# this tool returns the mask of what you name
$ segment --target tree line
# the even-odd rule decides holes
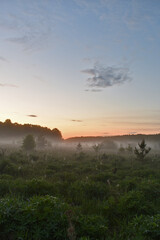
[[[4,139],[5,138],[13,138],[18,137],[16,138],[21,138],[29,134],[33,135],[37,137],[40,136],[44,136],[53,140],[59,141],[62,140],[62,136],[61,131],[56,128],[51,129],[46,127],[43,127],[39,125],[26,124],[12,123],[10,119],[8,119],[4,121],[6,122],[0,122],[0,138]]]

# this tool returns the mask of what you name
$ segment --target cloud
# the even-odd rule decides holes
[[[42,0],[36,0],[34,1],[30,0],[23,2],[24,1],[15,0],[15,3],[8,3],[5,1],[3,8],[0,9],[0,27],[4,33],[2,37],[9,43],[16,44],[26,51],[30,51],[40,50],[48,48],[53,40],[57,38],[56,27],[59,23],[65,24],[69,22],[70,16],[63,10],[63,6],[62,1],[57,0],[53,1],[47,0],[46,1]]]
[[[0,61],[2,61],[7,62],[6,58],[5,58],[1,56],[0,57]]]
[[[74,1],[78,6],[78,7],[82,9],[81,11],[90,12],[96,16],[99,20],[104,22],[110,25],[113,24],[119,26],[119,31],[121,28],[121,24],[126,27],[131,31],[136,30],[145,32],[146,30],[148,33],[148,25],[156,27],[155,26],[155,19],[160,17],[159,16],[159,2],[157,1],[150,1],[152,0],[147,1],[131,0],[132,1],[116,0],[99,0],[95,1],[81,0],[74,0]],[[121,33],[123,36],[123,31]]]
[[[103,134],[105,135],[109,135],[109,132],[104,132]]]
[[[84,62],[89,63],[93,60],[90,58],[86,57],[81,60]]]
[[[11,43],[15,44],[20,45],[22,46],[24,51],[37,50],[41,49],[42,45],[44,48],[45,44],[44,44],[46,40],[47,42],[47,39],[49,35],[49,32],[47,37],[47,33],[42,34],[44,33],[38,35],[38,32],[36,35],[32,35],[32,33],[29,33],[31,34],[21,36],[6,38],[5,40]]]
[[[93,68],[82,70],[82,72],[91,76],[87,79],[88,85],[89,88],[95,91],[105,88],[110,87],[116,85],[120,85],[131,80],[131,78],[129,75],[129,70],[128,68],[120,67],[114,67],[110,66],[106,67],[102,67],[99,65],[95,65]]]
[[[18,86],[13,84],[9,84],[5,83],[7,84],[0,83],[0,87],[10,87],[17,88]]]
[[[41,82],[45,82],[47,80],[45,80],[41,77],[37,75],[32,76],[39,81]]]
[[[101,92],[103,90],[99,89],[85,89],[86,92]]]
[[[26,3],[21,3],[19,0],[12,10],[10,7],[7,12],[0,12],[0,27],[10,34],[8,38],[8,34],[3,38],[7,41],[11,43],[18,44],[22,46],[23,50],[35,50],[43,48],[41,47],[46,47],[46,44],[51,37],[54,32],[54,27],[57,22],[62,21],[61,16],[57,15],[56,10],[58,4],[54,3],[48,3],[45,1],[35,1],[31,5],[31,1],[27,1]]]
[[[34,114],[31,114],[27,115],[27,117],[38,117],[38,116]]]
[[[7,41],[19,44],[24,44],[28,42],[29,41],[29,37],[25,36],[21,37],[13,37],[5,39],[7,40]]]
[[[150,132],[149,131],[153,132],[153,131],[157,133],[160,132],[160,128],[141,128],[143,129],[139,129],[139,132],[143,131],[148,132],[146,131]]]
[[[77,119],[73,119],[70,121],[75,122],[84,122],[81,120]]]
[[[132,135],[137,134],[137,132],[129,132],[128,135]]]
[[[39,116],[32,114],[30,114],[26,116],[31,117],[35,118]]]

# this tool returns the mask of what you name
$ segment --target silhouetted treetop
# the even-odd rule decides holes
[[[11,125],[12,123],[10,119],[6,119],[4,123],[6,125]]]
[[[62,139],[62,135],[60,131],[56,128],[52,129],[52,134],[53,134],[55,138],[60,139]]]
[[[53,140],[59,141],[62,140],[62,135],[60,131],[56,128],[55,128],[51,130],[50,128],[39,126],[41,125],[24,124],[12,123],[10,119],[8,119],[4,122],[0,122],[0,138],[6,138],[19,137],[23,137],[29,134],[31,134],[37,137],[40,136],[44,136]]]

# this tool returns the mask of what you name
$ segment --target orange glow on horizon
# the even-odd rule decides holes
[[[103,134],[99,133],[99,135],[97,132],[97,134],[93,132],[94,133],[89,132],[85,133],[82,134],[81,132],[77,133],[78,132],[74,133],[75,132],[65,133],[63,135],[63,131],[62,133],[62,137],[65,139],[77,137],[105,137],[114,136],[131,135],[136,135],[140,134],[149,135],[156,134],[160,134],[160,131],[153,130],[151,131],[141,131],[139,130],[141,129],[137,130],[137,132],[119,131],[115,131],[114,133],[114,131],[107,134]]]
[[[0,119],[3,123],[6,119],[11,119],[11,123],[26,124],[38,125],[40,126],[50,128],[50,129],[57,128],[61,131],[63,139],[65,139],[75,137],[94,137],[99,136],[106,137],[111,136],[126,135],[147,134],[158,134],[160,133],[160,129],[155,127],[155,126],[150,125],[149,127],[142,128],[136,125],[134,127],[134,122],[132,126],[130,124],[125,126],[125,128],[123,124],[121,125],[114,123],[114,122],[111,124],[106,128],[99,126],[96,122],[89,125],[90,124],[84,125],[80,125],[79,123],[79,126],[73,124],[66,121],[66,125],[63,121],[60,125],[58,121],[56,121],[54,126],[46,122],[42,122],[40,123],[37,118],[33,118],[31,119],[25,118],[18,119],[19,121],[15,118],[5,117],[2,118],[4,119]]]

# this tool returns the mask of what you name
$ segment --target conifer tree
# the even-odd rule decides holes
[[[144,138],[141,142],[142,143],[138,143],[139,147],[139,149],[136,148],[136,146],[134,152],[138,160],[143,161],[146,155],[150,152],[151,148],[149,146],[148,148],[146,147],[147,145],[145,142]]]

